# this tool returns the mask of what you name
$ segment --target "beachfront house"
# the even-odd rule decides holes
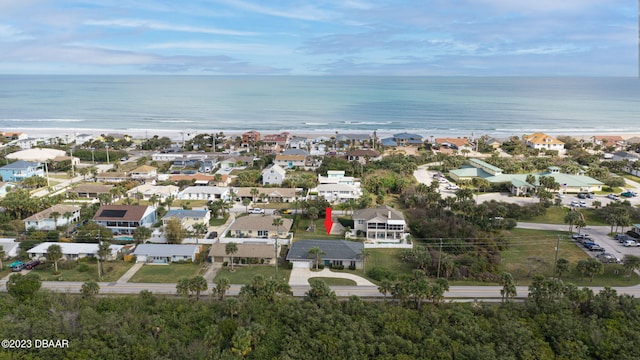
[[[98,210],[92,220],[96,223],[109,229],[115,235],[132,235],[136,228],[139,226],[151,227],[157,220],[157,213],[155,208],[150,206],[128,205],[103,205]]]
[[[33,162],[20,160],[15,162],[11,163],[0,168],[0,176],[2,177],[2,181],[9,182],[17,182],[30,177],[34,176],[38,176],[45,177],[45,172],[44,165],[39,162]]]
[[[393,137],[381,139],[382,146],[389,147],[395,147],[400,146],[398,147],[411,146],[419,146],[423,144],[423,138],[421,135],[408,133],[404,133],[394,134]]]
[[[523,140],[527,147],[540,150],[555,150],[561,153],[564,149],[564,142],[561,141],[549,135],[542,133],[536,133],[529,135],[524,135]]]
[[[60,226],[66,226],[72,223],[77,222],[80,218],[80,206],[57,204],[56,205],[32,215],[24,219],[25,229],[45,230],[46,231],[55,229]]]

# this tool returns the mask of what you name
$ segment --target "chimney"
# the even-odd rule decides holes
[[[388,219],[392,218],[391,217],[391,212],[389,209],[388,214]]]

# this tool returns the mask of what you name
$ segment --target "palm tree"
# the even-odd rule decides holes
[[[231,270],[229,271],[233,272],[235,271],[233,267],[234,261],[234,257],[233,255],[238,252],[238,248],[236,243],[234,242],[230,242],[225,245],[225,253],[231,257]]]
[[[3,246],[0,246],[0,271],[4,268],[3,263],[3,261],[6,256],[6,251],[5,251]]]
[[[215,283],[216,287],[215,288],[215,292],[217,293],[218,297],[219,300],[223,300],[226,293],[229,290],[230,286],[230,282],[228,278],[224,277],[218,277]]]
[[[111,250],[110,245],[108,242],[104,241],[99,243],[98,248],[97,254],[98,262],[98,275],[99,279],[101,279],[103,275],[103,266],[101,262],[102,260],[102,262],[106,261],[107,256],[111,254]]]
[[[250,193],[252,197],[252,202],[256,203],[256,198],[260,193],[258,189],[256,188],[251,188],[250,191]]]
[[[283,219],[280,217],[275,217],[272,222],[272,226],[276,226],[275,243],[275,276],[277,280],[278,278],[278,239],[280,235],[279,232],[279,227],[283,225]]]
[[[52,261],[54,262],[55,272],[58,273],[58,268],[57,264],[58,262],[62,257],[63,256],[61,247],[57,244],[51,244],[47,249],[46,258],[48,261]]]
[[[248,198],[243,198],[242,201],[242,205],[245,206],[245,212],[248,212],[248,207],[251,203],[251,200]]]
[[[151,237],[152,233],[151,229],[145,226],[139,226],[134,230],[133,235],[133,237],[136,244],[143,243]]]
[[[83,298],[92,298],[98,294],[100,289],[100,287],[98,283],[94,281],[88,281],[84,283],[83,284],[81,288],[81,293]]]
[[[51,212],[50,216],[54,221],[54,225],[56,229],[58,227],[57,222],[57,221],[61,214],[59,212],[55,211],[54,211],[52,212]]]
[[[363,272],[366,272],[365,268],[366,258],[370,256],[371,254],[371,252],[367,249],[363,247],[361,250],[360,255],[362,258],[363,262],[363,266],[362,268]]]
[[[387,294],[391,293],[391,292],[393,288],[393,284],[387,279],[383,279],[378,287],[378,291],[384,295],[384,301],[387,302]]]
[[[315,259],[315,267],[318,271],[320,259],[322,255],[326,255],[327,254],[318,247],[311,247],[308,252],[310,257]]]
[[[197,223],[193,225],[192,225],[196,238],[196,244],[199,244],[198,239],[200,237],[206,234],[208,230],[208,228],[207,224],[203,223]]]
[[[74,215],[71,212],[67,211],[65,213],[64,211],[63,217],[64,217],[66,221],[67,231],[67,235],[68,237],[69,229],[69,219]]]

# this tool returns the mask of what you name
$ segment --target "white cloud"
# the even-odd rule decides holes
[[[32,39],[32,37],[25,34],[20,30],[8,25],[0,25],[0,42],[9,42],[27,40]]]
[[[253,32],[238,31],[234,30],[214,28],[210,27],[199,27],[179,25],[169,24],[150,20],[132,19],[115,19],[111,20],[89,20],[83,23],[86,25],[93,26],[113,27],[134,28],[143,28],[155,30],[197,33],[238,36],[252,36],[259,35],[259,33]]]
[[[280,9],[270,8],[240,0],[222,0],[221,2],[238,9],[271,16],[300,20],[317,21],[324,21],[333,18],[332,13],[318,8],[311,5],[307,5],[302,7]]]
[[[281,54],[291,52],[291,50],[283,46],[275,45],[276,46],[256,43],[241,44],[243,43],[217,42],[187,41],[183,41],[181,42],[169,42],[149,44],[144,48],[153,50],[172,49],[199,50],[213,50],[236,53],[257,54]]]

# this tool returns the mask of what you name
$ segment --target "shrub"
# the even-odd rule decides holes
[[[356,266],[354,265],[349,265],[349,270],[356,270]]]
[[[79,272],[87,272],[89,270],[89,266],[85,263],[80,263],[82,264],[78,265],[77,270]]]
[[[394,280],[396,277],[395,273],[383,267],[373,267],[367,272],[368,276],[377,281],[381,281],[385,279],[392,280]]]
[[[223,267],[227,267],[228,266],[228,262],[226,261],[224,261],[222,265]]]
[[[320,270],[325,268],[324,264],[318,264],[317,268]]]
[[[290,270],[293,269],[293,263],[291,262],[289,262],[286,264],[286,268]]]

